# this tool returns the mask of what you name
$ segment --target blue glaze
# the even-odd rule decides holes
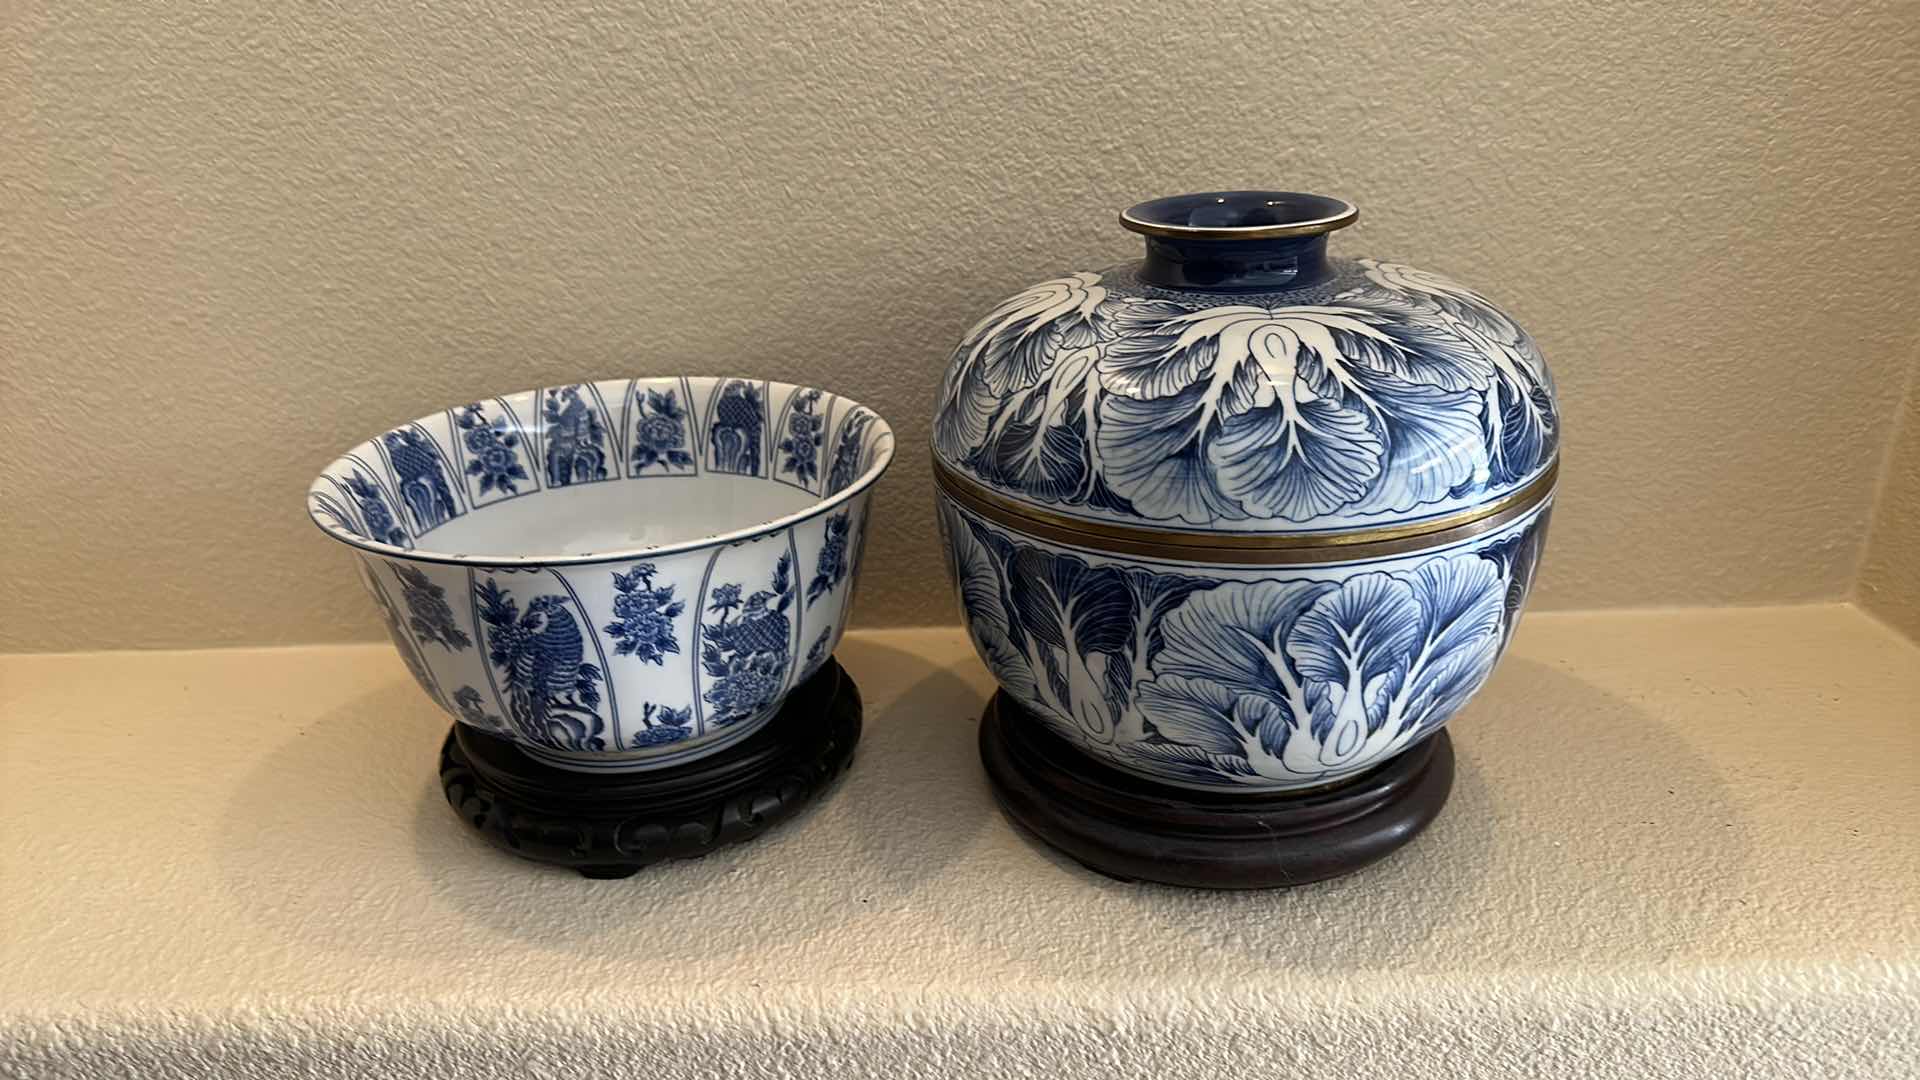
[[[1198,230],[1234,230],[1246,233],[1274,227],[1314,227],[1336,221],[1353,211],[1341,200],[1295,192],[1233,191],[1179,195],[1138,204],[1121,215],[1124,226],[1146,234],[1146,257],[1138,272],[1142,283],[1165,288],[1215,292],[1269,292],[1315,285],[1334,273],[1326,258],[1327,241],[1324,234],[1276,237],[1167,235]]]
[[[1273,239],[1268,241],[1176,239],[1150,236],[1146,238],[1146,257],[1138,273],[1143,283],[1166,288],[1216,292],[1268,292],[1320,283],[1334,273],[1326,258],[1327,241],[1324,236]]]

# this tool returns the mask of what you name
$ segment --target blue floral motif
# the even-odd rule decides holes
[[[1413,350],[1403,327],[1357,308],[1224,306],[1190,312],[1173,304],[1132,304],[1114,316],[1122,332],[1094,366],[1106,391],[1095,441],[1107,483],[1142,515],[1193,522],[1273,517],[1300,522],[1336,511],[1404,510],[1447,497],[1452,489],[1486,474],[1485,451],[1479,440],[1479,398],[1404,378],[1403,354]]]
[[[754,715],[772,702],[779,695],[786,662],[786,657],[770,652],[733,655],[711,672],[717,676],[716,684],[707,691],[705,698],[716,709],[715,727],[727,726]]]
[[[639,400],[640,416],[635,428],[631,469],[633,475],[641,475],[644,470],[657,467],[663,472],[687,471],[694,467],[694,458],[688,447],[687,414],[676,398],[676,391],[670,388],[665,390],[648,389]]]
[[[844,510],[829,516],[825,524],[825,540],[816,564],[816,572],[809,582],[806,591],[806,599],[808,608],[839,584],[849,570],[848,547],[851,511]]]
[[[1147,673],[1162,617],[1206,581],[1180,575],[1091,564],[1076,556],[1017,542],[1008,535],[984,528],[947,509],[943,526],[952,570],[975,644],[1001,683],[1021,702],[1035,702],[1071,725],[1084,739],[1103,744],[1138,740],[1143,734],[1136,713],[1130,710],[1130,687]]]
[[[780,468],[781,473],[790,474],[797,483],[810,488],[819,474],[819,455],[823,440],[825,421],[816,411],[823,392],[815,388],[795,393],[786,417],[786,435],[778,445],[783,457]]]
[[[471,640],[459,627],[445,596],[445,588],[431,581],[424,572],[415,567],[391,563],[391,568],[399,582],[410,615],[409,626],[422,641],[438,644],[450,652],[467,649],[472,644]]]
[[[776,565],[770,588],[742,596],[743,587],[729,582],[712,588],[707,611],[718,618],[702,625],[701,663],[704,673],[714,680],[703,697],[713,708],[712,725],[724,727],[759,714],[780,696],[790,656],[792,628],[788,613],[795,596],[791,556],[783,552]]]
[[[1039,420],[1058,425],[1091,402],[1063,411],[1065,388],[1082,384],[1100,341],[1111,338],[1109,291],[1098,274],[1077,273],[1033,286],[1001,303],[966,334],[946,372],[935,418],[935,445],[961,459],[992,442],[999,429],[1022,419],[1037,433]],[[1064,393],[1059,397],[1044,393],[1036,406],[1026,393],[1011,414],[1002,407],[1012,393],[1041,385],[1058,381]]]
[[[407,534],[398,524],[389,510],[384,494],[375,482],[356,470],[345,482],[360,510],[370,538],[395,546],[405,547],[410,545]]]
[[[806,667],[811,668],[818,664],[824,657],[834,629],[830,626],[821,631],[809,648],[805,660]]]
[[[1552,512],[1551,506],[1543,510],[1530,527],[1519,533],[1506,536],[1480,549],[1479,556],[1493,562],[1508,583],[1504,599],[1504,626],[1507,634],[1511,634],[1535,575],[1543,552]]]
[[[606,479],[604,442],[605,430],[597,411],[587,399],[579,384],[547,391],[544,406],[547,483],[555,487]]]
[[[368,538],[359,525],[345,509],[345,505],[329,495],[319,492],[309,492],[310,508],[318,515],[324,515],[327,523],[351,535],[364,539]]]
[[[497,489],[508,494],[520,493],[515,482],[530,479],[519,458],[520,437],[503,414],[488,422],[478,402],[462,407],[457,423],[462,432],[465,448],[472,456],[465,471],[480,479],[480,492],[484,494]]]
[[[741,475],[760,476],[762,463],[762,438],[765,421],[764,403],[758,385],[744,380],[730,380],[723,385],[714,407],[714,417],[709,436],[713,470]]]
[[[692,706],[676,709],[648,703],[643,706],[641,717],[641,729],[630,738],[630,747],[636,749],[664,745],[688,739],[692,733]]]
[[[615,620],[607,624],[603,630],[616,641],[615,655],[629,655],[663,666],[665,655],[679,653],[673,622],[685,609],[685,602],[673,598],[674,587],[670,582],[655,588],[656,565],[649,562],[638,564],[626,573],[613,573],[616,594],[614,605]]]
[[[863,407],[855,407],[842,420],[826,488],[828,494],[837,493],[851,484],[859,475],[866,432],[876,415]]]
[[[1229,580],[1118,565],[1094,565],[1074,555],[1027,543],[965,516],[944,505],[941,524],[953,575],[976,648],[1010,695],[1053,718],[1060,730],[1147,773],[1199,785],[1304,785],[1355,772],[1383,759],[1445,722],[1485,680],[1503,645],[1539,546],[1540,523],[1515,536],[1514,547],[1434,557],[1404,570],[1358,572],[1339,582],[1290,579]]]
[[[414,681],[437,703],[444,700],[419,645],[408,632],[385,590],[379,585],[374,565],[370,562],[363,562],[361,569],[364,581],[376,602],[389,635]]]
[[[1496,482],[1518,482],[1551,457],[1556,447],[1558,428],[1552,379],[1542,355],[1528,334],[1482,295],[1441,276],[1400,264],[1361,259],[1357,263],[1365,269],[1366,284],[1341,294],[1341,300],[1381,308],[1434,324],[1471,347],[1472,362],[1460,363],[1453,372],[1443,367],[1422,374],[1491,395],[1482,417],[1490,470]]]
[[[489,712],[484,707],[482,694],[470,684],[458,688],[453,697],[453,702],[463,721],[481,729],[500,734],[509,734],[509,725],[497,715]]]
[[[416,533],[425,533],[455,516],[458,512],[439,452],[425,435],[413,428],[403,428],[386,434],[382,440],[399,480],[399,492],[402,503],[412,515]]]
[[[1303,523],[1326,516],[1396,513],[1527,478],[1553,458],[1557,428],[1550,376],[1532,341],[1484,298],[1442,278],[1402,266],[1361,260],[1339,278],[1343,288],[1323,303],[1269,304],[1119,295],[1094,274],[1080,273],[1036,286],[1001,305],[962,339],[941,390],[934,441],[942,456],[991,484],[1045,502],[1201,526],[1259,518]]]
[[[485,624],[488,655],[505,691],[510,719],[523,738],[542,747],[571,751],[605,751],[605,722],[599,714],[601,670],[584,659],[584,637],[564,595],[535,596],[521,612],[511,595],[490,577],[475,589],[481,621]]]

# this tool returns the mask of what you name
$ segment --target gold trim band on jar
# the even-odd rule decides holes
[[[1330,212],[1316,218],[1269,224],[1208,226],[1169,223],[1142,216],[1140,212],[1157,204],[1193,198],[1176,196],[1169,199],[1153,200],[1130,207],[1119,214],[1119,222],[1124,229],[1146,236],[1193,240],[1260,240],[1302,237],[1327,234],[1352,225],[1358,220],[1359,211],[1352,203],[1329,197],[1282,192],[1233,191],[1214,193],[1214,202],[1224,204],[1232,197],[1239,201],[1265,196],[1281,196],[1278,200],[1267,201],[1269,206],[1283,206],[1288,201],[1308,199],[1330,204]]]
[[[1019,532],[1082,549],[1187,562],[1281,565],[1361,561],[1433,549],[1494,531],[1528,514],[1554,493],[1559,465],[1557,456],[1540,475],[1520,488],[1479,507],[1424,522],[1352,531],[1292,534],[1188,533],[1085,520],[1017,502],[950,468],[936,456],[932,462],[936,488],[974,513]]]

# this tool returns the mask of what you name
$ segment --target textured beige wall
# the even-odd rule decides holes
[[[923,449],[930,393],[949,343],[992,300],[1045,274],[1131,256],[1135,240],[1110,224],[1114,210],[1147,195],[1226,186],[1291,186],[1353,198],[1368,216],[1335,247],[1424,264],[1477,284],[1524,317],[1555,363],[1566,400],[1567,478],[1540,602],[1560,606],[1779,601],[1845,595],[1860,555],[1899,386],[1919,327],[1920,6],[1407,4],[1378,0],[1271,5],[797,3],[477,0],[183,4],[13,0],[0,22],[0,470],[6,606],[0,649],[364,638],[378,632],[345,562],[303,519],[299,492],[333,451],[394,421],[487,392],[625,372],[732,371],[794,376],[859,393],[903,434],[862,596],[869,622],[937,622],[953,616],[937,564]]]
[[[1920,356],[1916,359],[1897,430],[1888,455],[1884,476],[1859,577],[1858,599],[1870,610],[1916,640],[1920,640]]]

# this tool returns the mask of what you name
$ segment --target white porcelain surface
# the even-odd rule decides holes
[[[891,461],[894,437],[884,420],[852,400],[814,388],[732,378],[665,377],[546,388],[451,408],[383,433],[336,459],[308,490],[309,511],[326,532],[357,550],[360,577],[382,612],[396,646],[421,687],[456,719],[513,739],[531,754],[566,768],[624,771],[684,762],[742,738],[770,717],[787,692],[826,662],[848,621],[875,483]]]

